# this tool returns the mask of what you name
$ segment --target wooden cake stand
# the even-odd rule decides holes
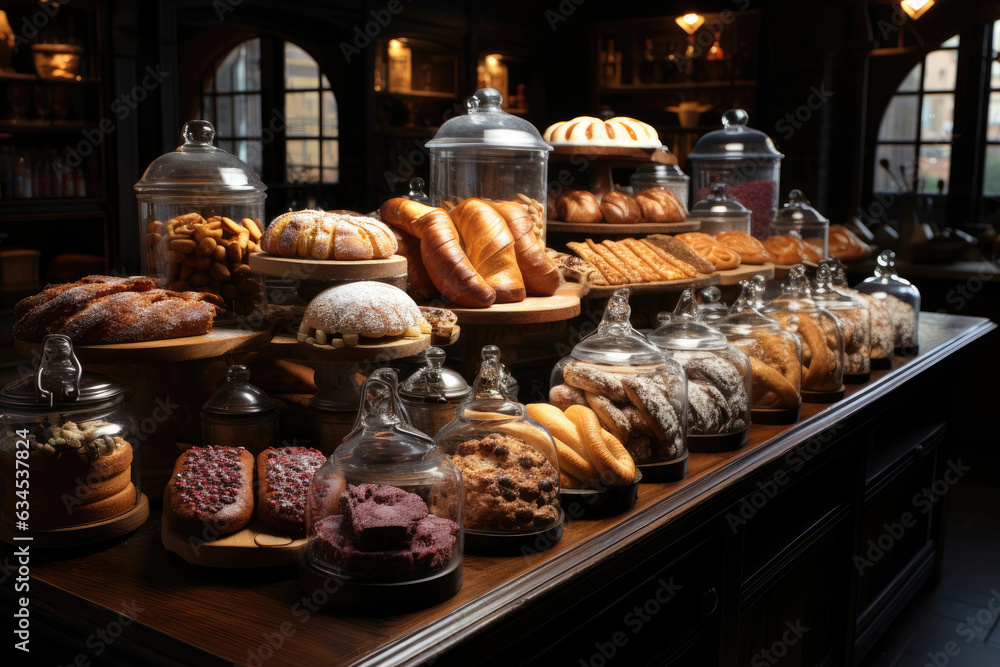
[[[589,176],[589,189],[594,192],[609,192],[614,190],[614,181],[612,175],[612,168],[629,167],[637,167],[652,163],[677,165],[677,158],[663,147],[652,149],[609,147],[571,146],[555,146],[550,156],[550,162],[562,162],[572,160],[574,172]]]
[[[250,254],[249,265],[253,271],[272,276],[320,281],[369,280],[399,276],[407,274],[407,262],[404,256],[394,255],[385,259],[347,261],[341,260],[319,260],[310,258],[288,257],[277,256],[262,252]]]
[[[543,297],[528,297],[523,301],[515,303],[495,304],[487,308],[468,308],[452,305],[440,307],[450,310],[456,314],[460,325],[502,325],[548,323],[568,320],[580,314],[580,299],[586,293],[587,287],[578,283],[566,282],[559,286],[554,295]]]
[[[288,334],[278,334],[271,339],[271,352],[277,356],[318,363],[344,364],[379,363],[404,358],[418,354],[431,346],[432,335],[424,335],[419,338],[403,338],[382,344],[360,344],[352,346],[334,347],[321,347],[299,342],[296,337]]]

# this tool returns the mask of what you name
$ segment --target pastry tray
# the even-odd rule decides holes
[[[219,568],[248,568],[294,564],[306,543],[305,537],[296,536],[270,526],[254,516],[246,527],[239,531],[225,535],[213,540],[202,540],[195,536],[189,536],[176,531],[169,525],[165,516],[162,521],[161,540],[164,547],[191,564]]]
[[[262,252],[250,254],[249,266],[255,272],[273,276],[315,281],[371,280],[406,275],[407,271],[407,261],[405,257],[397,255],[382,259],[348,261],[344,260],[323,260],[308,258],[277,256]]]

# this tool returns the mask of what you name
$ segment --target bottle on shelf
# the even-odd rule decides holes
[[[725,56],[724,51],[720,43],[721,33],[717,32],[714,35],[714,40],[705,58],[710,61],[716,61],[724,59]]]

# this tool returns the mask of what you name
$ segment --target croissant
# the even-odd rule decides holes
[[[518,267],[514,238],[503,217],[486,202],[479,199],[469,198],[451,210],[450,215],[463,240],[470,261],[489,286],[496,290],[496,303],[507,303],[523,301],[526,295],[525,286],[522,275]]]
[[[633,198],[623,192],[613,191],[604,195],[600,204],[600,209],[606,222],[616,224],[628,224],[637,223],[642,220],[642,213],[638,204]]]
[[[686,220],[687,212],[685,206],[670,190],[654,188],[642,191],[635,195],[635,200],[641,209],[643,221],[657,223],[680,222]]]
[[[393,229],[398,248],[397,253],[407,259],[407,273],[408,287],[407,292],[415,299],[419,301],[428,301],[436,296],[438,291],[430,277],[420,255],[421,244],[419,239],[397,229]]]
[[[350,211],[334,211],[304,210],[281,214],[268,226],[261,241],[261,247],[265,252],[286,257],[303,257],[317,259],[355,260],[381,259],[391,257],[397,250],[396,240],[389,228],[378,220]]]
[[[504,219],[515,240],[515,252],[526,290],[530,293],[549,295],[554,294],[560,283],[560,273],[556,264],[546,252],[544,244],[534,231],[534,224],[524,205],[513,201],[491,201],[490,204]]]
[[[385,202],[378,211],[384,221],[402,231],[420,239],[420,252],[423,263],[432,282],[443,295],[458,305],[470,307],[489,307],[496,299],[496,293],[476,270],[463,248],[456,226],[447,212],[403,197],[398,197]]]

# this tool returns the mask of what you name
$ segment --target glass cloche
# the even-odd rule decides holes
[[[467,102],[468,114],[447,120],[426,145],[430,153],[430,175],[429,194],[433,204],[449,210],[469,198],[518,202],[524,205],[544,241],[547,198],[547,171],[549,152],[553,150],[543,139],[537,129],[528,121],[503,111],[501,94],[494,88],[479,89]]]
[[[811,290],[811,296],[816,303],[830,312],[837,320],[844,338],[845,363],[844,368],[844,382],[854,384],[865,382],[870,378],[871,362],[871,317],[865,302],[836,290],[833,285],[833,274],[830,264],[823,260],[817,268],[815,280]]]
[[[699,293],[701,300],[701,304],[697,306],[697,315],[699,320],[710,323],[722,318],[728,313],[728,308],[725,303],[721,300],[722,294],[720,289],[715,286],[711,286],[700,289]],[[670,318],[665,318],[660,324],[665,324]],[[658,323],[660,320],[661,312],[657,317]]]
[[[836,258],[828,258],[826,261],[834,272],[833,287],[837,291],[862,301],[866,304],[870,315],[871,325],[871,347],[870,352],[872,368],[891,368],[894,352],[895,331],[890,313],[883,300],[877,298],[870,294],[860,292],[848,286],[845,269],[842,261]]]
[[[756,300],[764,286],[755,281],[741,281],[741,294],[725,316],[711,325],[725,335],[729,343],[747,355],[751,368],[750,400],[753,422],[774,424],[795,423],[799,418],[801,402],[801,346],[797,335],[784,330],[776,319],[762,315],[756,305]]]
[[[579,342],[568,355],[556,364],[550,380],[550,402],[559,405],[558,396],[575,396],[575,402],[583,401],[597,413],[604,428],[613,433],[621,426],[626,437],[623,443],[640,471],[644,482],[678,480],[685,476],[687,465],[687,381],[682,367],[630,325],[629,289],[623,288],[614,292],[607,305],[601,322],[595,330]]]
[[[905,356],[915,355],[919,348],[918,334],[919,330],[920,294],[916,287],[898,275],[895,268],[895,253],[889,249],[879,254],[874,275],[854,286],[860,292],[869,294],[883,301],[892,319],[895,332],[895,344],[896,352]]]
[[[726,184],[720,181],[712,183],[710,187],[710,193],[703,199],[694,204],[691,210],[690,218],[701,222],[700,232],[714,235],[722,232],[737,231],[749,234],[751,230],[751,212],[737,200],[731,198],[726,195]]]
[[[409,424],[397,396],[395,371],[381,368],[364,383],[356,428],[313,476],[307,500],[307,545],[301,562],[301,581],[307,589],[323,587],[329,594],[329,604],[339,608],[386,613],[429,606],[453,596],[461,586],[463,542],[463,490],[461,473],[431,439]],[[330,594],[329,579],[337,584]]]
[[[769,251],[776,247],[770,239],[783,240],[790,237],[803,243],[796,244],[800,260],[817,263],[828,256],[829,220],[812,207],[801,190],[793,189],[789,195],[789,200],[777,213],[766,234],[769,243],[765,244]],[[789,263],[776,254],[779,264]]]
[[[727,196],[736,200],[751,211],[751,234],[760,239],[775,217],[778,205],[781,158],[785,157],[775,147],[771,139],[765,133],[748,127],[749,115],[742,109],[730,109],[722,115],[722,129],[710,132],[700,138],[688,156],[693,168],[693,199],[697,201],[708,197],[712,183],[719,182],[725,183]]]
[[[228,310],[243,317],[264,307],[264,294],[261,276],[251,272],[248,263],[249,255],[259,250],[259,242],[265,227],[263,222],[266,187],[254,171],[240,159],[214,146],[215,129],[207,120],[191,120],[182,129],[183,144],[175,150],[154,160],[134,187],[139,204],[140,236],[143,240],[142,267],[144,274],[156,278],[161,286],[176,291],[208,291],[220,297]]]
[[[505,389],[499,349],[489,344],[482,349],[481,367],[470,398],[456,408],[454,419],[437,433],[436,441],[462,473],[465,492],[465,521],[467,548],[470,552],[498,554],[510,552],[519,553],[522,547],[551,547],[561,538],[563,514],[559,499],[560,481],[558,456],[554,440],[545,427],[529,417],[527,407],[509,397]]]
[[[201,417],[202,445],[244,447],[255,456],[270,447],[278,447],[280,441],[278,411],[276,405],[264,391],[249,382],[250,372],[245,365],[233,365],[227,370],[225,382],[218,388],[203,406]]]
[[[828,311],[818,305],[810,296],[805,267],[797,264],[789,270],[788,282],[781,294],[764,308],[764,313],[778,320],[782,328],[798,335],[801,344],[802,378],[802,399],[807,402],[830,402],[843,396],[844,346],[843,335],[835,317]]]
[[[42,547],[93,542],[84,532],[63,532],[61,541],[42,543],[50,529],[86,529],[87,525],[120,517],[134,511],[146,514],[118,530],[115,523],[104,524],[99,540],[121,535],[140,525],[148,513],[140,491],[140,444],[136,420],[123,406],[125,388],[107,376],[84,371],[76,357],[69,336],[51,333],[43,340],[35,372],[9,383],[0,392],[0,476],[3,492],[0,520],[5,524],[4,535],[24,535]]]
[[[751,367],[747,356],[729,343],[723,334],[697,319],[697,306],[690,288],[683,291],[669,323],[650,333],[648,339],[664,350],[667,356],[682,364],[687,378],[688,414],[687,424],[688,446],[693,451],[731,451],[744,446],[751,419],[749,395],[751,390]]]
[[[446,356],[445,351],[437,347],[430,347],[425,352],[426,366],[417,370],[404,381],[400,389],[400,397],[415,427],[428,435],[433,437],[454,418],[456,407],[468,399],[472,393],[472,389],[460,373],[443,366]]]

